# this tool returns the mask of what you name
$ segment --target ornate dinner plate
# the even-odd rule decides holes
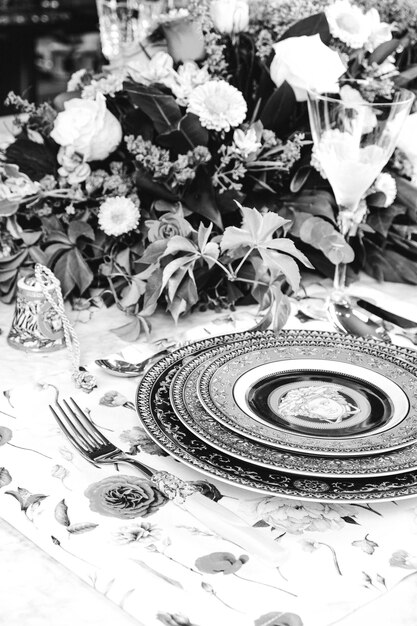
[[[216,357],[214,350],[194,359],[192,368],[198,367],[210,358],[198,381],[197,390],[201,403],[214,418],[230,429],[248,438],[284,450],[307,454],[340,456],[369,455],[398,449],[417,442],[417,366],[410,361],[404,360],[396,348],[378,341],[361,340],[344,335],[315,332],[313,337],[305,331],[288,331],[257,345],[256,340],[249,345],[243,343]]]
[[[138,387],[136,398],[137,411],[141,422],[149,434],[162,449],[185,464],[213,478],[263,494],[277,495],[288,498],[326,502],[368,502],[390,500],[411,497],[417,495],[417,471],[411,471],[395,476],[356,478],[337,477],[333,478],[305,478],[286,472],[261,467],[247,461],[235,458],[228,454],[216,449],[196,436],[179,420],[171,404],[170,397],[170,390],[173,379],[188,359],[216,346],[227,349],[227,344],[222,344],[221,337],[187,346],[162,359],[146,373]],[[231,338],[222,341],[231,342]]]
[[[201,365],[189,373],[180,368],[171,384],[170,391],[171,403],[178,417],[190,431],[217,449],[236,457],[266,468],[280,470],[295,474],[322,477],[362,477],[390,475],[397,474],[417,469],[417,444],[404,447],[398,450],[377,455],[349,457],[345,456],[335,457],[299,454],[289,451],[280,450],[271,446],[250,439],[226,427],[210,415],[201,404],[196,393],[198,380],[205,366]]]

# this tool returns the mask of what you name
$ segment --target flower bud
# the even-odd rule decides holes
[[[249,6],[247,0],[213,0],[210,7],[210,13],[215,27],[220,33],[229,34],[235,34],[247,30],[249,23]]]

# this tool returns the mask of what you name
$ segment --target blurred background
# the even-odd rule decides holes
[[[73,72],[81,68],[98,70],[102,62],[95,0],[0,0],[0,115],[10,113],[3,105],[4,99],[11,90],[32,101],[39,102],[50,99],[65,89],[68,79]]]

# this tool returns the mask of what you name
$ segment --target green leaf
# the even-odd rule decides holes
[[[392,250],[379,248],[371,242],[367,240],[366,245],[365,271],[377,280],[401,283],[403,282],[415,285],[417,285],[417,263]]]
[[[293,193],[298,193],[302,188],[306,182],[312,170],[311,165],[307,164],[309,165],[304,165],[298,168],[294,174],[291,180],[290,185],[290,191]]]
[[[372,53],[369,58],[368,63],[370,64],[374,63],[379,64],[383,63],[387,58],[389,56],[395,52],[400,44],[400,40],[395,38],[384,42],[378,46]]]
[[[179,252],[187,254],[195,255],[197,251],[195,244],[188,239],[180,235],[176,235],[171,238],[168,241],[164,255],[164,256],[173,255]]]
[[[58,279],[60,280],[64,299],[77,287],[82,295],[90,285],[95,277],[78,249],[73,248],[62,254],[54,265],[53,270]]]
[[[187,113],[179,122],[177,128],[171,132],[162,134],[158,138],[158,143],[162,146],[174,150],[178,154],[185,154],[190,150],[198,146],[208,146],[209,133],[201,124],[198,117],[192,113]]]
[[[299,194],[292,196],[282,196],[281,201],[284,206],[291,207],[301,211],[309,213],[312,215],[324,217],[331,221],[333,223],[335,223],[334,213],[335,205],[334,197],[329,192],[322,190],[318,191],[308,190],[302,190]]]
[[[221,230],[223,230],[223,222],[217,205],[211,177],[203,165],[197,168],[195,177],[185,189],[182,199],[189,210],[206,218],[212,222]]]
[[[322,12],[317,14],[312,15],[297,22],[286,31],[284,33],[279,40],[280,41],[291,37],[310,36],[317,34],[319,34],[323,43],[326,44],[330,43],[331,36],[328,23],[325,14]]]
[[[13,255],[6,257],[0,258],[0,271],[4,271],[5,269],[10,270],[14,270],[21,266],[23,262],[24,262],[26,258],[28,253],[27,249],[22,249]]]
[[[393,79],[395,83],[398,87],[404,87],[417,78],[417,63],[408,67],[407,69],[396,76],[395,75]]]
[[[175,273],[183,269],[184,271],[183,275],[190,269],[191,269],[197,259],[197,256],[184,256],[175,259],[168,264],[163,270],[162,289],[164,289],[168,283],[172,276],[173,277]]]
[[[397,204],[394,204],[387,208],[377,208],[373,209],[367,219],[367,224],[372,227],[374,231],[380,234],[385,238],[386,238],[394,220],[397,216],[405,213],[406,208]]]
[[[140,312],[143,317],[151,316],[154,312],[157,306],[159,297],[160,297],[162,289],[162,280],[163,274],[162,269],[156,268],[152,275],[148,279],[147,283],[143,301],[143,306]]]
[[[165,253],[168,243],[169,239],[162,239],[151,243],[147,247],[143,255],[140,260],[141,263],[152,264],[157,263]]]
[[[291,255],[301,261],[305,266],[309,268],[313,268],[312,264],[304,254],[296,248],[294,242],[289,239],[283,238],[275,239],[268,243],[268,248],[276,250]]]
[[[266,129],[272,130],[280,137],[285,137],[288,133],[289,123],[294,111],[296,104],[296,99],[292,87],[285,81],[270,97],[267,101],[261,113],[260,119]]]
[[[31,246],[35,244],[40,240],[42,236],[42,232],[40,231],[22,231],[21,236],[21,237],[23,241],[26,246]]]
[[[125,82],[124,89],[127,93],[131,103],[136,107],[143,111],[151,120],[158,134],[162,134],[174,130],[182,117],[180,109],[174,97],[164,93],[155,87],[131,82]]]
[[[273,282],[282,274],[295,292],[298,289],[301,277],[299,269],[297,264],[293,258],[285,254],[282,254],[273,250],[258,249],[263,260],[271,275]]]
[[[396,201],[405,205],[408,210],[407,215],[412,224],[417,224],[417,187],[407,180],[399,176],[394,175],[397,187],[397,192]]]
[[[5,200],[0,200],[0,217],[9,217],[17,213],[17,212],[19,208],[19,202],[7,200],[8,199],[3,199]]]
[[[291,310],[291,304],[289,299],[280,289],[276,288],[274,291],[273,318],[272,321],[272,329],[276,332],[280,330],[284,327],[290,316]]]
[[[75,220],[70,223],[68,229],[68,238],[71,242],[75,244],[79,237],[84,237],[94,242],[95,236],[94,231],[90,225],[83,221],[79,220]]]

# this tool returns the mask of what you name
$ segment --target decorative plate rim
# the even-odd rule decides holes
[[[213,447],[242,460],[247,460],[267,469],[280,470],[299,475],[305,475],[319,477],[328,477],[361,478],[381,476],[390,476],[410,471],[417,470],[417,444],[406,447],[380,455],[347,457],[334,457],[315,455],[307,455],[281,450],[260,442],[253,441],[238,433],[229,429],[210,415],[192,392],[195,378],[199,376],[202,364],[186,376],[184,381],[180,380],[182,373],[181,369],[177,372],[170,389],[173,409],[186,428]],[[386,464],[391,456],[394,460],[398,456],[397,466],[390,469],[373,470],[340,471],[340,466],[346,465],[352,467],[362,464],[376,467],[379,460]],[[320,464],[332,467],[332,471],[319,471],[311,466]],[[269,463],[264,459],[271,455],[282,460]],[[173,393],[172,388],[178,383],[182,392]],[[191,386],[190,395],[191,405],[186,397],[189,383]],[[411,465],[406,464],[411,462],[407,457],[407,450],[409,457],[414,451],[414,459]],[[240,442],[244,444],[242,449],[238,448]],[[211,433],[207,426],[211,427]]]
[[[181,441],[181,437],[194,436],[178,420],[167,398],[165,410],[157,410],[152,403],[155,390],[159,393],[161,388],[165,388],[165,393],[169,393],[170,381],[166,378],[173,365],[180,365],[183,359],[223,343],[226,350],[232,342],[244,339],[245,333],[240,333],[232,337],[229,336],[202,341],[183,348],[162,359],[147,372],[137,387],[136,404],[139,419],[150,436],[169,454],[200,473],[241,488],[264,495],[274,495],[300,501],[339,502],[378,502],[417,497],[417,472],[408,472],[398,476],[400,483],[394,486],[389,480],[377,480],[378,486],[367,482],[362,490],[342,497],[337,495],[330,497],[323,492],[323,481],[316,481],[309,479],[302,481],[296,493],[283,490],[276,482],[269,485],[261,484],[256,479],[256,473],[260,469],[245,463],[251,468],[249,472],[252,476],[244,476],[241,470],[231,478],[230,473],[226,473],[221,468],[210,466],[198,455],[193,456]],[[166,419],[170,411],[172,432],[166,432],[166,424],[159,424],[158,416]],[[411,363],[415,362],[414,354],[408,349],[398,351]],[[316,336],[319,332],[322,338],[337,334],[320,331],[312,331]],[[199,439],[195,441],[201,450],[207,449],[207,445]],[[308,493],[300,493],[301,486],[310,489]],[[283,476],[283,472],[273,472],[278,478]],[[172,434],[177,429],[177,440]],[[291,335],[292,331],[287,331],[287,337]],[[246,333],[251,338],[254,334]],[[304,333],[307,331],[297,331],[297,333]],[[232,462],[237,461],[231,457]],[[313,490],[319,488],[320,492]],[[217,450],[212,451],[217,455]]]
[[[399,424],[381,433],[373,434],[354,439],[340,438],[304,437],[284,431],[280,431],[259,422],[255,423],[259,434],[254,433],[250,418],[230,401],[223,410],[212,396],[212,379],[219,380],[218,386],[222,387],[224,395],[231,394],[232,381],[220,377],[220,368],[239,358],[246,359],[249,365],[241,369],[241,373],[255,367],[254,358],[265,346],[269,351],[278,347],[272,344],[268,346],[260,345],[254,351],[254,345],[246,347],[242,345],[219,355],[207,353],[212,359],[201,374],[197,388],[201,403],[212,416],[230,429],[234,430],[247,437],[279,448],[307,454],[319,453],[321,455],[366,455],[377,454],[384,451],[392,451],[417,442],[417,420],[411,418],[417,411],[417,394],[412,395],[409,388],[414,382],[417,386],[417,368],[415,364],[402,358],[393,347],[389,350],[388,345],[378,341],[364,342],[347,335],[337,335],[337,342],[332,345],[333,336],[326,344],[327,334],[323,331],[324,342],[313,344],[306,342],[304,335],[299,343],[295,335],[290,345],[281,345],[280,349],[285,352],[285,359],[291,349],[305,349],[316,348],[337,351],[337,361],[345,362],[341,356],[344,350],[347,366],[354,355],[357,363],[358,354],[378,360],[381,367],[400,367],[402,376],[408,376],[408,384],[406,388],[399,386],[408,398],[410,405],[408,415]],[[202,360],[196,357],[194,367],[198,366]],[[274,354],[269,360],[280,360]],[[264,354],[259,363],[264,363],[266,358]],[[298,358],[299,354],[292,353],[292,358]],[[344,345],[340,346],[342,340]]]

